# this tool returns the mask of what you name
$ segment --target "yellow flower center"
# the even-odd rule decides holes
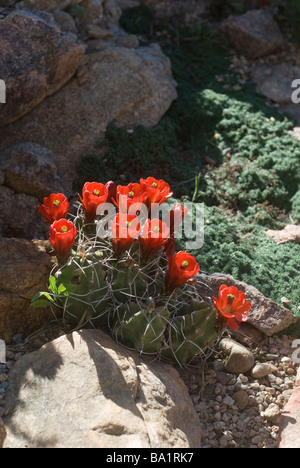
[[[159,226],[155,226],[153,230],[155,232],[159,232]]]
[[[233,302],[236,298],[233,294],[232,294],[228,295],[228,296],[227,300],[229,304],[232,304]]]
[[[94,193],[95,196],[99,196],[100,192],[100,190],[96,189],[95,189],[93,193]]]
[[[152,188],[157,188],[157,183],[154,182],[152,185]]]
[[[132,191],[130,192],[129,192],[128,196],[129,198],[133,198],[134,194],[134,192]]]
[[[181,265],[181,268],[185,269],[188,265],[188,262],[187,261],[183,261]]]
[[[62,226],[61,231],[65,233],[65,232],[69,231],[68,230],[67,226]]]
[[[55,200],[54,202],[53,200],[53,205],[55,206],[59,206],[60,205],[60,201],[59,200]]]

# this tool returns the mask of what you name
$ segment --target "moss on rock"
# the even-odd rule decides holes
[[[284,295],[291,301],[291,310],[297,315],[300,302],[299,261],[300,255],[300,245],[293,242],[278,245],[265,235],[266,228],[251,221],[241,213],[231,213],[217,207],[211,207],[205,206],[204,243],[202,249],[190,252],[196,257],[202,271],[208,274],[219,272],[229,273],[238,279],[256,287],[266,296],[279,303]],[[186,247],[183,241],[178,247]]]

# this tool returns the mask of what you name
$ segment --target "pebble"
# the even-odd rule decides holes
[[[251,376],[255,379],[259,379],[265,377],[270,374],[271,374],[273,370],[273,366],[269,363],[261,362],[260,363],[256,363],[254,367],[252,368],[251,372]]]
[[[202,430],[202,448],[277,448],[278,434],[279,428],[278,424],[280,416],[292,393],[299,364],[292,361],[292,343],[294,339],[285,335],[280,338],[276,336],[270,337],[265,337],[260,345],[262,353],[250,371],[239,373],[230,373],[226,368],[227,352],[220,359],[220,353],[216,354],[215,360],[212,358],[205,373],[211,377],[210,370],[214,370],[216,377],[213,381],[203,379],[205,385],[195,409],[198,413]],[[181,368],[180,372],[191,394],[195,393],[191,388],[195,380],[191,377],[192,369],[182,370]],[[199,396],[201,394],[201,382],[199,378]],[[281,349],[284,349],[286,354],[282,354]]]
[[[278,423],[280,416],[292,393],[294,386],[299,363],[294,362],[292,358],[293,350],[292,345],[294,338],[285,335],[280,338],[276,336],[266,337],[260,345],[267,363],[257,361],[250,371],[242,373],[232,373],[224,371],[227,356],[220,357],[220,351],[216,353],[215,360],[212,355],[204,368],[200,357],[199,366],[189,367],[178,369],[189,390],[194,407],[199,416],[202,432],[202,448],[276,448],[279,428]],[[10,370],[23,353],[7,347],[7,363],[0,365],[0,417],[5,416],[5,395],[8,386]],[[266,364],[270,365],[273,372],[263,377],[254,378],[258,376],[253,371],[258,365]],[[21,344],[21,336],[16,336],[16,341]],[[285,356],[281,352],[282,348],[286,351]]]

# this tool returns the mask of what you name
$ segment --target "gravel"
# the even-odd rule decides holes
[[[292,394],[299,365],[292,356],[295,350],[292,346],[294,338],[285,335],[280,338],[276,336],[270,337],[264,337],[257,347],[251,350],[255,357],[255,364],[252,370],[244,374],[234,374],[226,371],[226,358],[219,350],[213,351],[203,365],[203,359],[195,359],[192,365],[177,369],[187,386],[195,409],[199,416],[199,421],[202,431],[202,448],[276,448],[277,444],[279,428],[278,424],[280,415]],[[35,342],[30,341],[29,346],[18,337],[19,341],[7,346],[6,355],[7,360],[6,364],[0,364],[0,422],[5,413],[5,393],[7,388],[9,371],[17,360],[24,354],[40,347],[52,337],[41,335],[35,336]]]
[[[178,369],[188,388],[202,428],[202,448],[277,448],[279,428],[278,424],[280,415],[292,394],[299,364],[293,361],[292,356],[294,349],[292,345],[294,338],[285,335],[280,338],[276,336],[270,337],[265,337],[258,347],[253,351],[256,363],[252,371],[245,374],[235,374],[227,372],[225,366],[225,356],[215,353],[207,360],[204,371],[201,361],[197,367],[197,359],[190,368]]]

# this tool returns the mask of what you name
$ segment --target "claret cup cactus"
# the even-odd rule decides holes
[[[221,299],[213,298],[210,303],[204,302],[199,295],[197,285],[197,274],[200,268],[195,258],[185,251],[175,251],[176,232],[188,211],[178,202],[171,209],[167,201],[172,195],[169,185],[164,181],[150,177],[139,182],[117,187],[111,180],[106,185],[96,182],[86,183],[79,198],[77,214],[69,221],[65,209],[68,205],[63,194],[51,194],[38,209],[50,226],[50,239],[58,262],[49,279],[49,292],[41,292],[32,298],[32,304],[38,307],[51,306],[60,309],[65,322],[76,328],[89,327],[101,327],[108,331],[116,341],[146,356],[152,356],[182,365],[212,346],[226,325],[246,320],[250,302],[244,306],[244,296],[230,289],[228,296],[226,284],[220,289]],[[242,316],[236,314],[242,307]]]

